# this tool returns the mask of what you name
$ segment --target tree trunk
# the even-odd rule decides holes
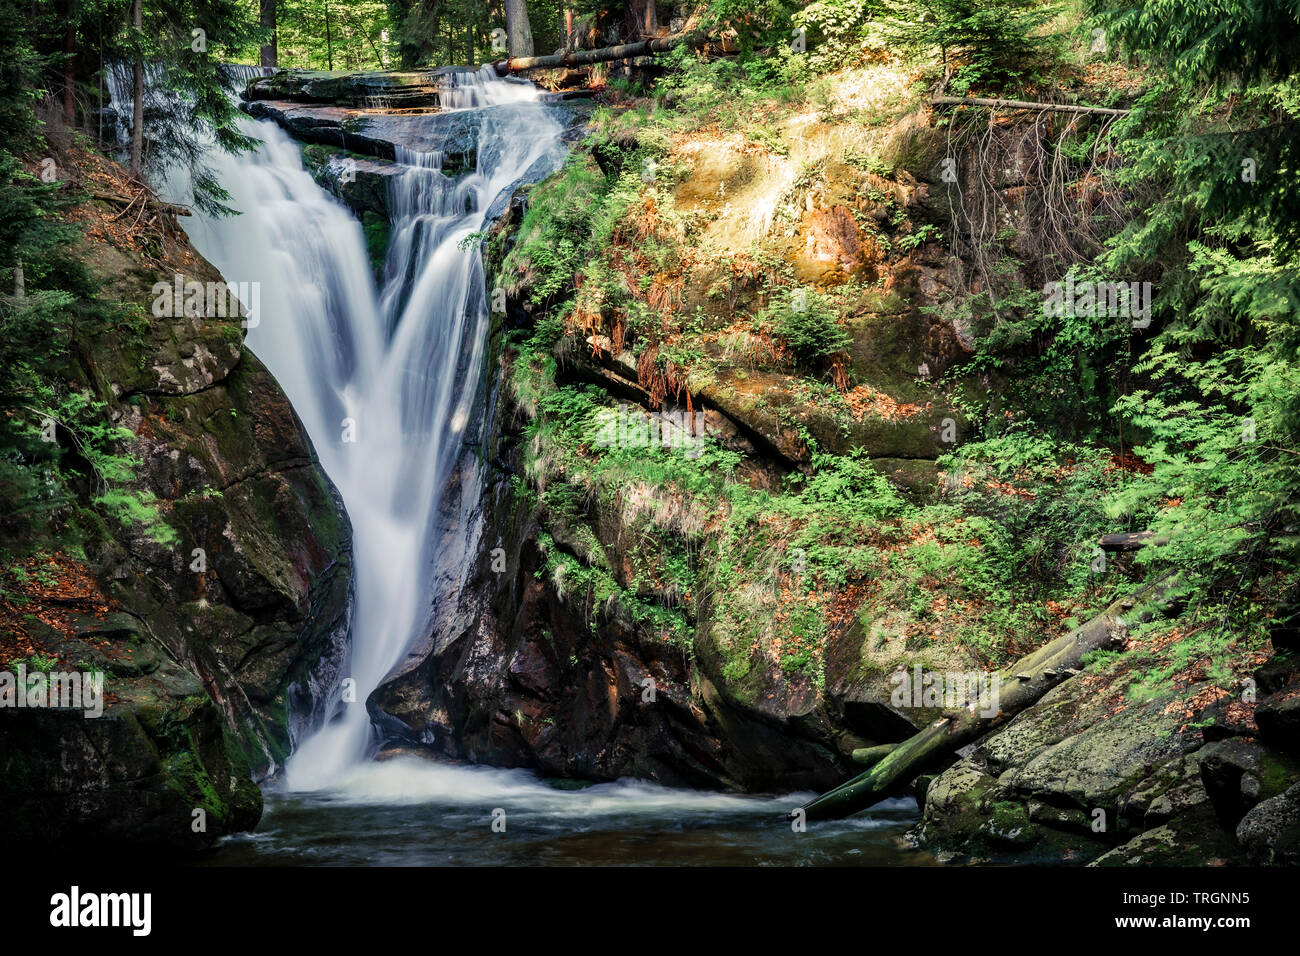
[[[694,48],[703,47],[708,38],[704,30],[690,33],[683,33],[627,44],[590,50],[536,57],[526,57],[514,58],[496,63],[495,68],[499,74],[525,70],[566,66],[578,66],[601,62],[651,55],[668,51],[684,42]]]
[[[534,53],[534,45],[525,0],[505,0],[507,37],[509,55],[512,59],[518,57],[532,57]]]
[[[64,124],[70,127],[75,126],[76,118],[75,105],[77,11],[77,0],[68,0],[68,21],[65,34],[64,51],[64,67],[63,104]]]
[[[644,26],[644,35],[649,38],[655,37],[658,32],[657,7],[656,0],[644,0],[645,5]]]
[[[625,9],[625,20],[627,36],[629,42],[642,38],[646,15],[646,0],[626,0]]]
[[[1163,603],[1175,587],[1171,579],[1143,589],[1111,605],[1106,611],[1067,634],[1036,650],[999,675],[998,714],[983,718],[974,708],[951,712],[903,742],[859,776],[822,795],[789,816],[793,819],[815,820],[840,818],[858,812],[898,793],[920,774],[937,769],[956,751],[1009,721],[1013,716],[1036,702],[1054,687],[1076,673],[1084,655],[1125,641],[1129,624],[1152,619],[1155,607]]]
[[[133,104],[132,135],[130,151],[130,171],[137,177],[141,175],[143,146],[143,115],[144,71],[142,54],[138,49],[134,58],[133,73]],[[135,40],[138,44],[142,39],[142,0],[134,0],[132,20],[136,35]]]
[[[1099,540],[1099,547],[1105,552],[1126,552],[1135,551],[1149,544],[1158,546],[1168,543],[1169,537],[1165,535],[1157,535],[1149,530],[1140,532],[1120,533],[1102,535]]]
[[[260,0],[260,22],[262,27],[272,31],[269,42],[260,48],[260,65],[264,67],[278,67],[278,37],[277,14],[277,0]]]
[[[326,0],[325,7],[325,21],[327,48],[327,62],[329,71],[333,72],[332,47],[332,39],[330,9],[328,0]]]
[[[563,48],[566,52],[576,49],[576,43],[574,35],[574,11],[570,8],[564,8],[565,36],[565,42]]]
[[[885,744],[864,748],[859,748],[852,751],[850,758],[853,762],[861,766],[868,767],[875,765],[897,748],[898,744]]]

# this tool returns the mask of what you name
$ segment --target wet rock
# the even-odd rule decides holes
[[[1253,865],[1300,865],[1300,784],[1296,784],[1283,793],[1258,804],[1244,816],[1237,828],[1236,835]]]
[[[299,103],[277,100],[257,100],[243,105],[244,111],[255,118],[273,120],[292,136],[305,142],[325,144],[384,159],[395,159],[395,145],[419,152],[441,151],[446,157],[472,156],[476,148],[479,127],[487,110],[462,111],[408,115],[395,115],[336,106],[305,106]]]
[[[1255,720],[1258,725],[1261,739],[1284,753],[1300,757],[1300,675],[1293,675],[1286,685],[1260,702],[1255,711]]]
[[[473,73],[469,68],[451,66],[429,71],[375,71],[341,72],[283,69],[269,76],[252,78],[247,85],[243,96],[248,100],[287,100],[302,103],[315,103],[389,109],[396,108],[434,107],[440,106],[443,91],[449,88],[456,74]]]
[[[0,817],[5,820],[5,839],[12,844],[119,846],[152,852],[184,854],[210,846],[222,835],[252,828],[261,816],[262,799],[238,751],[230,751],[221,713],[195,677],[169,661],[161,660],[150,675],[128,680],[110,678],[103,687],[112,701],[97,718],[76,710],[5,708],[0,714]]]
[[[525,544],[516,572],[480,591],[485,583],[478,575],[469,590],[486,598],[452,633],[441,636],[419,666],[385,683],[373,697],[374,710],[390,715],[389,731],[432,752],[474,762],[535,768],[541,774],[603,780],[635,775],[681,786],[748,789],[816,788],[838,781],[844,761],[798,728],[760,719],[726,699],[704,674],[691,667],[684,652],[618,614],[592,629],[583,615],[536,578],[540,554]]]
[[[1245,814],[1258,803],[1276,796],[1300,778],[1300,766],[1253,740],[1234,738],[1208,743],[1198,754],[1201,777],[1219,820],[1224,827],[1234,829]]]

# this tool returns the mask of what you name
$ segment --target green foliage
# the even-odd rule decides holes
[[[65,182],[44,183],[27,171],[16,149],[44,150],[28,94],[10,88],[0,110],[28,117],[16,127],[23,132],[0,148],[0,271],[5,277],[6,293],[0,295],[0,496],[7,502],[0,525],[3,548],[10,555],[39,547],[50,536],[63,533],[68,546],[78,537],[68,526],[77,519],[78,502],[90,502],[111,519],[139,524],[161,542],[174,541],[176,533],[163,522],[151,494],[132,488],[137,463],[119,450],[131,433],[108,423],[107,406],[74,384],[84,376],[76,361],[74,342],[129,323],[140,310],[100,298],[98,285],[73,251],[81,230],[67,219],[69,207],[84,198],[80,189]],[[28,22],[5,36],[0,76],[38,84],[36,41]]]
[[[639,175],[630,172],[612,177],[604,175],[598,167],[576,155],[567,162],[561,173],[534,187],[529,197],[529,205],[514,245],[505,258],[501,270],[510,285],[527,280],[531,288],[530,302],[535,304],[547,301],[570,288],[578,270],[608,238],[615,222],[625,209],[639,185]]]
[[[42,62],[32,44],[30,34],[30,10],[15,2],[2,2],[0,6],[0,128],[6,131],[7,149],[20,151],[31,145],[37,126],[31,107],[37,96],[38,83]],[[0,175],[6,175],[8,171],[0,171]],[[0,222],[4,222],[6,217],[0,216]]]
[[[919,59],[938,51],[950,89],[959,95],[973,87],[997,89],[1026,81],[1049,51],[1048,39],[1038,31],[1055,14],[1055,9],[1036,0],[888,0],[882,24],[883,37],[892,45]]]
[[[389,40],[388,35],[397,33],[390,13],[399,5],[379,0],[350,0],[346,4],[334,0],[279,0],[277,14],[278,61],[280,66],[344,70],[389,69],[401,66],[399,44]]]
[[[840,323],[837,311],[831,299],[822,293],[799,290],[794,296],[770,307],[758,319],[759,323],[770,322],[773,332],[785,341],[800,361],[812,365],[845,350],[851,342],[851,337]]]
[[[16,658],[6,663],[6,670],[15,671],[21,664],[29,674],[38,672],[48,674],[59,665],[59,658],[38,653],[26,657]]]
[[[1124,0],[1090,0],[1088,7],[1097,23],[1112,37],[1164,69],[1164,74],[1186,84],[1207,84],[1218,89],[1247,87],[1294,75],[1300,65],[1300,42],[1296,30],[1300,14],[1294,4],[1259,0],[1221,0],[1213,5],[1195,0],[1163,0],[1159,3],[1137,4]]]
[[[1102,259],[1113,273],[1160,262],[1153,308],[1155,337],[1132,368],[1139,383],[1114,406],[1142,436],[1137,450],[1153,468],[1109,501],[1114,515],[1168,534],[1166,546],[1144,549],[1139,560],[1157,574],[1176,567],[1187,586],[1222,590],[1228,609],[1276,570],[1293,574],[1298,563],[1296,502],[1300,488],[1300,333],[1300,229],[1293,171],[1300,162],[1300,85],[1295,78],[1300,11],[1284,5],[1237,2],[1212,12],[1197,4],[1175,0],[1155,10],[1094,3],[1099,23],[1128,48],[1168,69],[1120,125],[1126,184],[1149,195]]]
[[[879,0],[814,0],[794,13],[793,24],[805,28],[809,57],[819,68],[834,69],[850,64],[862,51],[872,17],[880,11]]]

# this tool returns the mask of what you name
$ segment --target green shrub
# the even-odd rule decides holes
[[[963,93],[972,86],[1002,87],[1026,79],[1037,62],[1043,59],[1050,49],[1051,39],[1035,32],[1055,14],[1055,8],[1032,0],[892,0],[888,5],[889,15],[882,23],[884,37],[892,44],[918,58],[928,57],[937,50],[944,68],[944,73],[954,92]]]
[[[800,362],[812,365],[846,349],[851,341],[851,336],[840,324],[837,311],[829,298],[822,294],[799,290],[789,301],[769,309],[767,315],[772,324],[772,331],[788,345]]]

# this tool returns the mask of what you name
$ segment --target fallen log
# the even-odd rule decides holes
[[[511,58],[494,64],[495,71],[500,75],[526,70],[577,66],[650,55],[667,52],[684,43],[693,48],[698,48],[704,45],[708,38],[704,31],[687,32],[625,44],[590,50],[573,51],[542,56]]]
[[[853,762],[867,768],[877,763],[897,748],[898,744],[892,743],[870,747],[854,749],[849,757]]]
[[[1169,537],[1165,535],[1157,535],[1151,531],[1127,533],[1117,533],[1102,535],[1099,540],[1099,547],[1105,552],[1128,552],[1135,551],[1149,544],[1158,546],[1168,543]]]
[[[1026,109],[1048,111],[1114,115],[1127,115],[1131,110],[1081,105],[1059,104],[1012,100],[966,97],[956,97],[935,95],[930,102],[937,106],[978,106],[991,108]]]
[[[187,207],[170,203],[161,200],[149,199],[146,202],[147,207],[159,211],[169,212],[178,216],[191,216],[191,212]],[[127,197],[100,191],[91,191],[92,198],[113,203],[124,206],[130,206],[139,201],[140,197]]]
[[[1149,621],[1175,586],[1168,580],[1144,588],[1114,603],[1102,613],[1067,634],[1034,651],[997,675],[998,710],[995,716],[982,717],[977,706],[947,714],[902,743],[860,775],[789,814],[789,819],[817,820],[841,818],[860,811],[890,797],[899,795],[910,782],[924,772],[936,770],[951,754],[1009,721],[1013,716],[1037,702],[1051,689],[1078,672],[1083,657],[1090,652],[1124,643],[1130,623]]]

